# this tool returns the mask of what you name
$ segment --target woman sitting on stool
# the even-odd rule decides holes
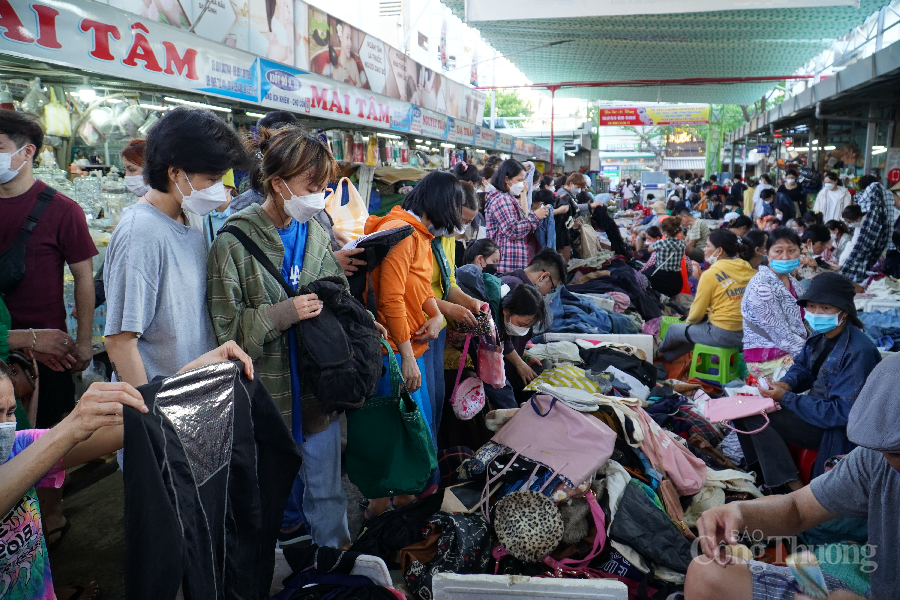
[[[658,352],[666,362],[672,362],[691,351],[695,343],[724,348],[741,347],[743,335],[742,330],[741,303],[746,285],[757,272],[743,257],[749,251],[730,230],[719,229],[710,234],[704,252],[704,258],[711,266],[702,274],[698,283],[696,296],[685,323],[675,323],[670,326]],[[708,315],[708,322],[700,322]]]
[[[775,400],[778,410],[768,416],[772,424],[759,433],[739,436],[748,466],[759,462],[766,486],[771,489],[786,485],[791,491],[803,487],[787,445],[819,451],[812,476],[823,474],[825,461],[833,455],[850,453],[854,446],[847,438],[846,428],[851,408],[870,373],[881,360],[879,350],[863,332],[854,304],[854,284],[842,275],[826,271],[813,279],[808,290],[796,301],[805,311],[804,318],[814,332],[794,361],[793,365],[781,380],[773,383],[770,389],[758,389],[761,395]],[[735,420],[735,426],[742,431],[753,431],[764,425],[765,420],[761,415]]]

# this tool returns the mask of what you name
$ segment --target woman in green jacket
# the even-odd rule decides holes
[[[294,437],[300,446],[304,461],[286,509],[279,540],[282,545],[314,542],[320,546],[342,548],[350,543],[346,514],[347,500],[341,485],[340,463],[341,443],[337,414],[322,414],[317,400],[309,396],[301,403],[300,377],[296,367],[301,345],[292,327],[300,321],[318,317],[323,305],[313,293],[289,298],[277,280],[256,261],[233,234],[222,232],[215,239],[208,258],[208,304],[218,342],[234,339],[254,361],[256,371],[291,426]],[[325,145],[294,126],[273,130],[263,128],[247,143],[251,152],[261,159],[253,176],[258,178],[267,196],[262,205],[252,205],[231,216],[225,225],[237,227],[259,246],[273,264],[281,267],[281,275],[296,289],[324,277],[339,277],[347,285],[343,270],[329,247],[330,236],[312,216],[325,207],[325,184],[336,177],[337,164]]]

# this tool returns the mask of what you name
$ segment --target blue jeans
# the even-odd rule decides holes
[[[347,498],[344,492],[341,479],[341,441],[339,420],[334,420],[325,431],[309,435],[299,444],[303,463],[287,503],[281,529],[290,529],[304,523],[316,545],[333,548],[341,548],[350,543],[347,515]]]
[[[427,382],[432,418],[432,436],[436,441],[439,430],[445,396],[444,357],[447,330],[445,326],[441,331],[438,338],[429,342],[429,347],[422,357],[425,364],[425,371],[424,375]]]

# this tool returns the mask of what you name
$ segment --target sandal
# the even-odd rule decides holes
[[[48,546],[47,547],[49,551],[55,550],[61,543],[71,526],[71,524],[67,519],[65,524],[46,533],[44,537],[48,542]],[[54,534],[59,534],[59,537],[51,543],[49,540]]]
[[[93,581],[82,585],[75,585],[60,589],[60,594],[57,595],[61,597],[63,593],[70,590],[73,592],[66,600],[99,600],[102,596],[100,585]]]
[[[368,501],[365,505],[364,510],[364,521],[369,521],[375,517],[388,512],[395,510],[394,502],[394,498],[390,496],[389,501],[389,507],[385,510],[377,515],[370,511],[368,505]]]

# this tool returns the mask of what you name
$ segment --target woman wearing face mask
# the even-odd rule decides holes
[[[850,205],[852,201],[851,195],[847,189],[841,185],[839,176],[833,172],[827,172],[823,178],[823,187],[816,197],[813,211],[822,213],[824,221],[840,220],[843,209]]]
[[[840,258],[847,247],[850,243],[851,239],[850,229],[847,224],[840,220],[831,220],[826,222],[826,226],[830,231],[833,249],[832,254],[832,258],[833,262],[839,263]]]
[[[766,389],[761,385],[758,393],[774,400],[780,409],[769,414],[770,425],[757,434],[739,436],[749,466],[759,462],[767,488],[785,491],[799,489],[802,485],[788,446],[819,450],[812,477],[824,472],[824,463],[829,457],[850,452],[854,446],[846,437],[846,427],[850,411],[869,374],[880,361],[880,354],[873,342],[864,334],[854,306],[854,284],[841,274],[828,272],[813,279],[808,290],[796,302],[805,310],[804,318],[813,332],[785,375]],[[754,431],[766,423],[762,416],[735,420],[735,426],[742,431]]]
[[[138,138],[130,141],[121,152],[121,155],[125,173],[124,182],[127,189],[133,194],[139,198],[143,197],[151,188],[144,180],[143,176],[144,154],[146,144],[146,140]]]
[[[807,337],[807,332],[797,300],[799,292],[799,282],[791,275],[800,268],[801,240],[793,230],[783,227],[770,232],[765,250],[769,266],[759,266],[757,274],[750,280],[742,300],[744,358],[750,372],[758,378],[764,375],[770,382],[780,378],[793,363],[793,356],[801,351]]]
[[[314,293],[289,298],[281,286],[231,232],[217,235],[207,261],[208,292],[207,302],[218,341],[235,340],[255,361],[258,375],[291,425],[294,439],[299,443],[304,462],[285,509],[280,543],[314,542],[339,549],[349,543],[345,498],[340,481],[340,428],[335,414],[321,414],[316,400],[304,402],[297,365],[302,344],[293,327],[302,320],[317,318],[323,306]],[[260,182],[265,199],[261,205],[253,204],[232,216],[228,224],[241,230],[255,242],[295,289],[325,277],[337,277],[346,283],[340,264],[330,249],[328,234],[313,217],[325,204],[324,186],[336,176],[337,166],[326,145],[297,128],[261,129],[247,142],[248,150],[263,157],[250,176]]]
[[[216,346],[216,338],[206,305],[206,271],[207,245],[202,230],[189,226],[186,212],[202,217],[222,204],[224,196],[222,177],[229,168],[244,168],[250,161],[233,128],[209,111],[179,107],[165,114],[148,135],[144,155],[143,176],[150,189],[137,204],[126,209],[110,241],[104,268],[104,281],[107,298],[106,347],[119,379],[135,386],[144,384],[159,376],[170,376],[186,363]]]
[[[753,218],[758,219],[773,214],[769,204],[763,201],[761,195],[764,190],[774,190],[771,176],[767,174],[762,174],[759,179],[758,184],[755,186],[752,201]]]
[[[705,259],[710,265],[709,269],[703,272],[698,283],[696,295],[685,324],[673,324],[668,329],[658,352],[666,362],[671,362],[691,351],[694,343],[726,348],[740,348],[743,340],[741,309],[741,303],[747,284],[757,272],[743,258],[744,248],[737,236],[728,230],[719,229],[710,233],[704,252]]]
[[[760,230],[751,230],[743,235],[740,239],[744,249],[742,257],[753,269],[758,270],[761,265],[769,263],[766,250],[769,238],[768,233]]]
[[[851,204],[842,211],[842,219],[851,233],[849,240],[844,249],[840,254],[838,258],[839,265],[843,266],[849,257],[859,238],[860,234],[863,214],[861,208],[855,204]]]
[[[788,169],[785,174],[784,183],[778,187],[777,193],[786,195],[789,199],[793,209],[790,218],[804,214],[808,209],[806,200],[806,196],[798,182],[798,172],[793,169]]]
[[[801,267],[797,274],[799,279],[808,280],[828,270],[836,270],[838,265],[831,261],[831,252],[832,248],[831,233],[825,225],[815,224],[807,227],[801,236],[802,250]]]
[[[474,241],[467,249],[464,256],[464,261],[465,265],[474,265],[480,271],[496,275],[497,271],[496,265],[500,262],[500,250],[496,243],[487,238]]]
[[[526,267],[531,257],[528,242],[529,235],[533,234],[542,219],[546,218],[551,209],[543,206],[527,215],[522,208],[526,195],[525,177],[526,171],[522,164],[513,159],[507,159],[501,163],[492,179],[492,183],[496,189],[488,195],[485,214],[488,237],[492,239],[499,245],[501,252],[501,261],[498,267],[500,272],[508,272]]]
[[[513,277],[503,277],[503,282],[501,306],[503,316],[500,337],[504,344],[504,362],[506,369],[507,379],[515,394],[520,394],[525,386],[532,381],[537,374],[533,369],[537,364],[529,365],[524,355],[527,342],[533,337],[533,331],[540,328],[547,319],[546,304],[538,288],[534,285],[526,284]]]

